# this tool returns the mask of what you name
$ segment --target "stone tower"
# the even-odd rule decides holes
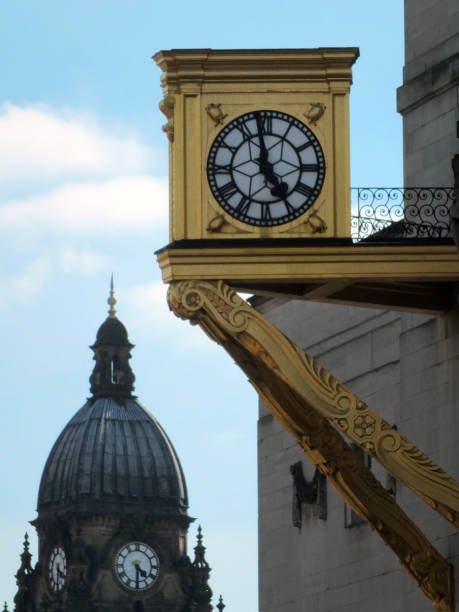
[[[211,603],[212,592],[208,584],[210,568],[205,559],[200,528],[194,562],[187,557],[187,530],[193,519],[187,513],[188,503],[186,483],[179,459],[169,438],[156,420],[139,402],[133,394],[135,377],[129,364],[131,345],[126,329],[116,316],[112,284],[107,318],[100,327],[93,347],[95,364],[90,380],[92,395],[65,427],[52,448],[42,475],[38,498],[38,517],[33,522],[39,537],[38,563],[32,568],[27,535],[17,576],[18,591],[15,600],[15,612],[170,612],[208,612],[213,609]]]

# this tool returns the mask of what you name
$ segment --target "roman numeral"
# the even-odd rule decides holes
[[[235,212],[236,212],[242,216],[246,215],[251,203],[249,199],[242,195],[241,199],[236,207]]]
[[[296,191],[307,197],[310,196],[313,191],[313,189],[307,185],[304,185],[306,184],[300,182],[296,185],[295,190]]]
[[[294,147],[298,154],[299,153],[312,146],[312,142],[309,141],[304,143],[298,147]]]
[[[220,195],[224,198],[227,199],[231,198],[238,190],[236,185],[233,181],[229,181],[229,182],[219,188]]]
[[[248,126],[246,122],[242,122],[238,124],[237,123],[236,127],[246,139],[250,139],[253,135]]]
[[[262,207],[262,221],[267,221],[272,220],[272,214],[271,216],[270,206],[267,204],[263,204]]]
[[[272,117],[268,115],[262,115],[262,120],[261,124],[263,132],[267,134],[273,133],[272,132]]]
[[[318,165],[317,163],[315,164],[301,164],[300,169],[301,172],[311,171],[313,172],[317,172],[318,170]]]
[[[230,174],[231,170],[231,165],[229,164],[225,164],[227,165],[214,165],[213,168],[213,173],[216,174]]]
[[[237,147],[230,145],[224,141],[222,142],[222,146],[229,150],[233,155],[236,152],[237,148]]]
[[[291,214],[296,212],[296,209],[286,200],[284,201],[287,211],[288,214]]]

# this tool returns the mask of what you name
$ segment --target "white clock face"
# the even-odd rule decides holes
[[[321,191],[325,176],[325,160],[321,145],[311,130],[295,117],[279,111],[261,110],[247,113],[236,118],[223,128],[214,141],[209,152],[207,167],[207,175],[210,188],[215,199],[224,210],[239,221],[251,225],[267,227],[285,224],[304,214],[315,202]]]
[[[67,571],[67,561],[64,549],[60,546],[55,546],[50,553],[48,564],[48,578],[50,586],[53,592],[58,592],[64,588]]]
[[[115,558],[115,573],[120,582],[129,589],[137,591],[145,590],[151,587],[157,579],[159,571],[159,561],[158,556],[154,550],[146,544],[141,542],[130,542],[122,547],[117,554]]]

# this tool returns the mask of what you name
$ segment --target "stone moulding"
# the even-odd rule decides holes
[[[455,525],[459,526],[459,486],[453,479],[329,373],[293,343],[222,281],[206,281],[192,280],[171,283],[168,293],[169,306],[177,316],[201,327],[211,339],[222,345],[246,374],[264,402],[281,424],[293,435],[308,457],[328,479],[330,483],[353,510],[371,525],[398,557],[403,568],[414,577],[423,593],[430,599],[435,610],[452,612],[454,608],[453,584],[451,567],[355,454],[339,433],[338,429],[369,454],[375,457],[392,474],[409,487],[431,506]]]

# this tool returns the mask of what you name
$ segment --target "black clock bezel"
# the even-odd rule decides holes
[[[282,111],[267,109],[248,111],[232,119],[219,133],[212,142],[207,159],[207,179],[210,190],[217,203],[234,219],[245,224],[267,228],[281,226],[296,220],[311,208],[321,192],[325,178],[325,158],[321,144],[312,130],[305,124],[294,116]],[[258,202],[254,200],[247,202],[247,195],[242,193],[237,187],[233,172],[235,155],[242,145],[252,138],[258,138],[258,134],[247,131],[246,122],[255,120],[257,117],[262,120],[277,118],[297,128],[305,135],[305,139],[313,149],[317,160],[317,173],[313,185],[307,185],[301,182],[301,177],[306,171],[301,171],[301,161],[298,151],[298,178],[295,184],[286,194],[285,203],[281,198],[271,202]],[[242,133],[243,141],[233,150],[224,142],[227,135],[236,128]],[[230,150],[231,162],[224,167],[216,163],[216,156],[221,147]],[[284,202],[286,210],[286,214],[272,218],[269,214],[269,206],[278,202]],[[289,207],[287,197],[296,192],[304,196],[304,200],[299,206]],[[229,182],[222,186],[217,184],[216,175],[221,167],[230,177]],[[260,204],[262,211],[261,217],[250,216],[247,211],[253,203]],[[240,204],[244,202],[245,207],[238,204],[237,210],[231,199],[236,193],[241,196]],[[288,142],[284,135],[272,134]]]

